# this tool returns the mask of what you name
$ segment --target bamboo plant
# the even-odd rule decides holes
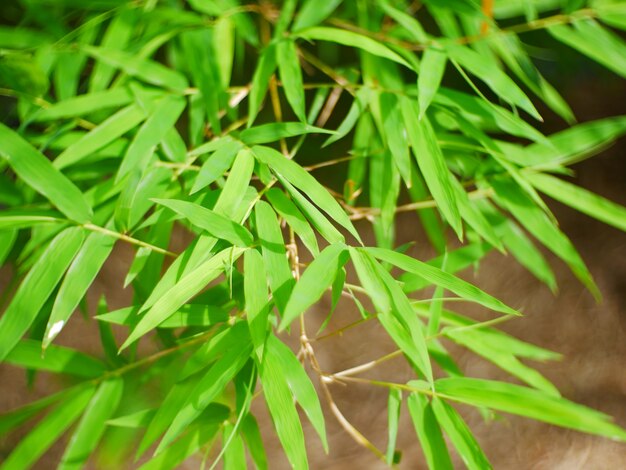
[[[555,292],[558,283],[538,244],[565,262],[592,296],[601,295],[586,265],[544,201],[544,194],[621,230],[626,230],[626,209],[572,183],[570,165],[598,154],[626,132],[626,115],[578,124],[567,102],[545,78],[529,52],[526,35],[539,34],[549,45],[562,44],[626,78],[626,5],[623,1],[478,0],[298,0],[247,2],[236,0],[15,0],[2,6],[7,20],[0,28],[0,74],[3,122],[0,126],[0,263],[13,274],[3,291],[0,324],[0,362],[24,369],[30,383],[41,374],[59,375],[60,391],[0,415],[0,433],[29,430],[2,459],[1,469],[30,468],[60,438],[67,435],[59,469],[80,468],[89,461],[107,467],[174,468],[196,454],[208,468],[272,468],[251,405],[264,401],[289,464],[297,469],[308,468],[302,417],[308,420],[328,451],[325,419],[336,419],[351,437],[390,466],[404,463],[395,445],[398,433],[415,433],[429,469],[449,469],[455,452],[469,469],[491,468],[488,459],[455,406],[461,404],[497,413],[513,414],[626,442],[626,432],[605,415],[567,400],[548,379],[524,362],[552,360],[559,355],[499,331],[498,324],[521,313],[459,276],[494,250],[507,254]],[[378,447],[344,417],[333,395],[337,385],[365,384],[389,390],[388,448]],[[316,353],[331,343],[316,340],[366,323],[375,324],[397,351],[344,371],[332,371]],[[110,310],[106,297],[96,305],[85,305],[87,292],[109,258],[114,262],[120,245],[132,248],[133,258],[125,277],[113,281],[132,290],[132,304]],[[420,260],[396,240],[396,215],[409,212],[432,246],[433,259]],[[510,381],[467,377],[448,350],[453,342],[509,373]],[[62,345],[66,326],[83,311],[102,349],[96,356]],[[400,356],[414,373],[409,382],[391,382],[361,377]],[[475,304],[490,317],[482,322],[454,311],[456,300]],[[541,112],[559,116],[564,130],[548,136],[540,132]],[[398,429],[398,415],[405,406],[415,429]],[[351,304],[362,316],[356,324],[344,319]],[[326,307],[323,324],[306,312]],[[300,350],[287,346],[287,338],[296,338]]]

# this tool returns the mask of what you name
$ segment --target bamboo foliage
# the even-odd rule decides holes
[[[201,455],[212,467],[244,468],[247,451],[257,468],[271,468],[251,403],[264,399],[288,462],[296,469],[309,467],[301,416],[309,420],[328,452],[324,406],[352,438],[391,467],[398,463],[399,414],[406,405],[429,468],[452,468],[451,454],[456,452],[468,468],[489,468],[488,458],[453,405],[460,403],[625,441],[626,432],[605,415],[567,400],[547,379],[522,361],[556,359],[556,354],[502,333],[496,325],[521,313],[458,275],[494,249],[510,255],[554,291],[558,282],[536,245],[542,245],[563,260],[594,297],[601,295],[587,266],[542,199],[544,194],[619,229],[626,230],[626,209],[565,179],[572,164],[595,155],[626,133],[626,115],[576,125],[573,111],[535,65],[524,44],[525,33],[539,30],[624,78],[626,45],[618,30],[626,30],[626,9],[620,1],[565,2],[512,0],[507,2],[368,0],[242,2],[238,0],[100,0],[92,2],[25,0],[15,3],[15,26],[0,26],[0,92],[9,104],[0,128],[0,264],[14,265],[14,283],[3,287],[5,304],[0,321],[0,361],[29,371],[74,377],[60,392],[0,415],[3,435],[25,425],[30,430],[0,466],[4,469],[30,468],[66,431],[69,438],[59,468],[82,468],[88,460],[100,458],[110,466],[142,457],[143,468],[174,468],[193,455]],[[117,244],[133,247],[133,259],[123,284],[133,288],[133,304],[111,311],[103,298],[92,326],[98,326],[103,353],[96,357],[57,343]],[[388,389],[389,446],[380,450],[345,418],[333,397],[333,386],[355,382]],[[376,322],[397,348],[394,353],[341,372],[331,370],[315,355],[326,339],[365,322]],[[396,243],[395,218],[400,212],[414,212],[437,255],[433,260],[417,260]],[[466,377],[445,347],[450,340],[501,368],[522,384]],[[358,375],[401,355],[413,370],[414,378],[404,384],[364,378]],[[549,136],[537,131],[539,101],[565,121],[565,130]],[[331,315],[341,323],[341,296],[354,303],[364,318],[339,330],[324,331]],[[482,323],[451,310],[456,299],[471,302],[492,313],[492,319]],[[333,298],[325,321],[316,334],[306,313],[326,294]],[[294,352],[284,343],[286,335],[300,336],[300,350]],[[187,246],[169,244],[174,232],[187,232]],[[334,179],[319,179],[317,169],[332,166]],[[368,222],[374,228],[375,247],[365,243]],[[114,444],[116,456],[99,456]],[[435,286],[434,298],[423,290]]]

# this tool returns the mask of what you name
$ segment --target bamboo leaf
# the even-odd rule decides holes
[[[283,448],[292,467],[299,469],[308,469],[308,465],[303,431],[299,416],[295,406],[294,401],[287,382],[281,359],[273,348],[268,348],[264,357],[264,361],[260,373],[263,386],[265,400],[274,424],[275,429]]]
[[[497,195],[497,202],[513,214],[524,227],[548,248],[567,263],[572,271],[597,299],[602,297],[593,279],[584,262],[568,238],[529,197],[512,182],[502,179],[495,178],[490,182]]]
[[[123,387],[123,381],[118,378],[112,378],[101,383],[87,406],[83,415],[67,446],[60,463],[59,468],[64,470],[81,469],[96,447],[105,430],[107,420],[115,411],[122,397]]]
[[[254,158],[250,150],[245,148],[240,150],[236,157],[230,173],[218,199],[213,209],[215,213],[228,217],[238,222],[236,215],[240,209],[240,205],[244,200],[254,167]]]
[[[130,130],[139,125],[146,117],[144,113],[137,104],[131,104],[111,116],[89,132],[73,144],[68,147],[55,159],[53,165],[58,169],[62,169],[78,163],[93,153],[105,147],[113,142]]]
[[[448,378],[438,380],[435,385],[438,392],[458,401],[476,406],[485,406],[502,411],[527,417],[559,426],[599,435],[626,442],[626,431],[618,426],[610,422],[610,417],[599,412],[571,402],[563,398],[555,397],[533,389],[509,383],[470,378]]]
[[[297,15],[291,29],[295,32],[318,24],[324,21],[327,17],[331,15],[336,8],[341,4],[343,0],[328,0],[321,3],[314,0],[306,0]]]
[[[302,275],[300,279],[295,285],[292,291],[283,313],[283,317],[279,326],[279,332],[288,327],[294,319],[303,314],[311,306],[318,301],[335,279],[337,271],[342,268],[347,260],[346,254],[346,246],[342,244],[335,244],[327,247],[312,261]]]
[[[418,111],[413,103],[406,98],[401,101],[402,112],[409,139],[419,167],[424,176],[427,185],[437,203],[440,210],[460,238],[462,237],[462,225],[453,187],[450,181],[451,176],[436,138],[434,131],[426,118],[420,120]]]
[[[397,389],[390,389],[388,401],[388,443],[386,457],[387,464],[391,466],[395,463],[394,461],[398,430],[400,414],[400,410],[402,401],[402,391]]]
[[[428,400],[424,395],[417,393],[411,393],[407,399],[407,404],[414,427],[429,468],[432,470],[452,470],[453,466],[438,422],[433,412],[432,407]]]
[[[284,241],[278,221],[275,213],[269,205],[263,201],[259,201],[256,205],[255,210],[255,221],[264,261],[269,279],[269,283],[275,304],[280,312],[284,312],[295,281],[294,280],[287,258]]]
[[[86,115],[101,110],[129,105],[133,100],[131,93],[125,88],[120,87],[109,90],[81,95],[58,102],[47,108],[43,108],[34,115],[34,121],[39,122],[52,121],[60,119],[64,119],[73,118]]]
[[[435,417],[450,439],[468,469],[473,470],[487,470],[492,468],[482,450],[469,429],[463,420],[455,410],[447,403],[435,396],[431,402]]]
[[[525,173],[524,175],[531,183],[535,187],[549,196],[586,214],[616,228],[626,231],[626,208],[614,203],[580,187],[574,185],[552,176],[546,174],[536,173]]]
[[[122,70],[129,75],[140,79],[150,84],[180,92],[184,91],[188,86],[187,81],[183,75],[157,62],[151,60],[140,58],[121,50],[108,49],[86,45],[82,45],[81,49],[95,59],[108,65]]]
[[[255,146],[252,150],[259,160],[268,165],[271,169],[279,174],[295,187],[306,193],[311,200],[334,220],[345,228],[360,242],[360,238],[358,233],[352,224],[345,212],[337,202],[319,182],[298,164],[292,161],[287,159],[277,151],[267,147]]]
[[[251,349],[251,342],[246,344],[240,344],[238,348],[233,348],[226,352],[208,371],[199,381],[191,392],[183,406],[177,413],[155,451],[155,455],[160,454],[180,433],[184,431],[193,420],[200,415],[234,377],[236,373],[240,370],[248,359]]]
[[[242,148],[242,143],[235,141],[220,141],[221,143],[219,147],[203,164],[200,170],[190,193],[193,194],[204,188],[218,179],[231,167],[238,153]]]
[[[411,65],[401,56],[386,46],[379,42],[366,36],[350,31],[336,28],[315,26],[297,32],[296,35],[304,39],[327,41],[332,42],[346,46],[357,48],[374,55],[385,58],[411,69]]]
[[[453,292],[461,297],[480,304],[495,311],[513,315],[520,315],[517,311],[507,306],[497,299],[487,294],[478,288],[446,272],[403,254],[382,248],[369,247],[364,249],[375,257],[383,261],[388,262],[408,272],[416,274],[434,284],[442,287]]]
[[[419,111],[419,119],[423,118],[427,109],[438,90],[444,73],[447,60],[447,55],[445,51],[434,47],[430,47],[425,50],[420,67],[420,72],[418,76],[418,89]]]
[[[73,260],[65,276],[55,300],[45,331],[42,344],[44,349],[49,345],[63,328],[94,280],[113,249],[116,240],[104,233],[94,232],[88,236]]]
[[[185,303],[224,271],[226,265],[233,262],[246,250],[232,247],[221,251],[202,263],[185,275],[166,292],[163,297],[159,298],[144,315],[121,347],[122,350],[170,317]]]
[[[626,43],[618,36],[601,26],[590,18],[589,20],[580,20],[574,23],[574,27],[563,25],[555,25],[548,28],[548,32],[558,40],[571,47],[601,64],[605,67],[626,78]]]
[[[268,470],[268,463],[266,453],[264,448],[260,430],[256,420],[252,414],[247,414],[241,424],[241,431],[252,458],[255,464],[259,470]]]
[[[98,360],[92,357],[72,349],[58,346],[52,346],[47,349],[45,356],[42,356],[42,343],[34,340],[26,339],[19,342],[11,351],[4,360],[8,363],[25,368],[61,373],[75,376],[83,378],[95,378],[101,375],[105,370],[104,365]]]
[[[64,230],[58,235],[54,239],[39,258],[22,282],[9,305],[0,319],[0,361],[4,360],[34,321],[37,315],[81,247],[84,237],[82,229],[75,227]]]
[[[81,223],[87,223],[92,218],[92,211],[80,190],[66,177],[53,167],[47,158],[33,147],[19,135],[8,127],[0,123],[0,139],[3,143],[0,147],[0,155],[11,167],[20,178],[51,201],[57,208],[71,219]]]
[[[283,192],[276,188],[272,188],[265,194],[273,209],[281,216],[300,238],[309,251],[315,256],[319,255],[319,250],[315,234],[309,223],[297,207]]]
[[[325,129],[309,125],[303,122],[280,122],[275,123],[265,124],[258,126],[249,128],[241,132],[240,137],[243,142],[247,145],[252,145],[275,142],[281,139],[305,134],[314,133],[332,134],[333,132]]]
[[[248,250],[244,255],[244,289],[246,316],[250,331],[250,335],[258,358],[261,360],[266,337],[268,330],[268,318],[269,310],[268,306],[269,298],[267,287],[267,274],[262,256],[257,250]]]
[[[88,404],[94,393],[94,387],[83,389],[75,395],[61,403],[53,410],[25,437],[18,444],[0,466],[1,470],[14,470],[30,468],[43,454],[80,415]]]
[[[298,119],[303,123],[306,123],[305,98],[301,70],[296,46],[294,40],[285,39],[277,43],[277,57],[279,74],[287,100]]]
[[[174,95],[167,95],[156,104],[147,119],[138,130],[135,136],[131,142],[120,164],[115,181],[118,182],[131,171],[137,168],[142,168],[146,166],[155,149],[156,145],[161,141],[166,133],[174,126],[185,107],[185,99]]]
[[[325,427],[324,417],[317,393],[310,379],[303,368],[298,359],[290,349],[275,336],[269,335],[267,345],[268,353],[277,359],[281,367],[285,379],[295,399],[302,408],[314,427],[322,442],[325,452],[328,452],[328,445]]]
[[[193,225],[206,231],[213,236],[226,240],[235,245],[243,247],[250,246],[253,242],[253,236],[246,228],[219,214],[211,210],[194,203],[186,201],[173,199],[152,199],[157,203],[170,209],[188,219]]]
[[[249,97],[249,105],[247,126],[250,127],[253,123],[259,111],[264,98],[267,91],[270,79],[274,73],[277,65],[277,60],[276,56],[277,52],[275,43],[270,43],[261,53],[259,60],[252,79],[251,89]]]
[[[518,106],[526,111],[532,116],[538,120],[542,120],[540,115],[530,100],[512,79],[511,79],[494,63],[468,47],[446,44],[446,49],[451,60],[458,62],[461,66],[483,81],[500,97],[514,106]]]

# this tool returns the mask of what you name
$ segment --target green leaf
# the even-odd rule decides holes
[[[319,210],[305,197],[287,181],[283,177],[277,176],[282,185],[286,188],[294,202],[302,211],[322,237],[326,239],[330,244],[334,243],[345,242],[345,238]],[[279,207],[275,209],[279,212]]]
[[[519,415],[559,426],[599,435],[626,442],[626,431],[618,426],[610,422],[610,417],[602,413],[574,403],[562,398],[552,396],[530,388],[503,382],[469,378],[448,378],[437,380],[436,385],[437,392],[443,394],[451,399],[474,406],[487,407],[505,412]]]
[[[140,16],[135,8],[122,8],[112,19],[105,31],[100,44],[103,49],[110,49],[121,50],[125,49],[133,33],[137,18]],[[89,92],[94,92],[104,90],[108,87],[112,78],[115,73],[115,68],[101,61],[96,61],[94,65],[93,70],[89,76]]]
[[[51,201],[57,208],[71,219],[81,223],[87,223],[92,218],[92,211],[80,190],[65,176],[55,169],[47,158],[33,147],[18,134],[0,122],[0,140],[2,144],[0,148],[0,155],[11,167],[20,178]]]
[[[413,424],[428,466],[432,470],[453,470],[453,466],[438,422],[433,412],[432,407],[427,398],[423,395],[419,393],[411,393],[407,399],[407,404]]]
[[[61,169],[68,167],[77,163],[86,158],[90,155],[115,141],[127,132],[133,129],[141,123],[146,118],[145,114],[137,104],[131,104],[108,118],[86,134],[80,139],[65,149],[54,161],[54,167]]]
[[[81,49],[96,60],[111,66],[122,70],[130,76],[135,77],[150,84],[160,87],[168,88],[175,91],[182,92],[188,87],[187,81],[183,75],[157,62],[135,56],[124,51],[86,45],[81,45]]]
[[[50,317],[47,324],[42,345],[44,349],[49,345],[63,328],[94,280],[113,249],[116,240],[105,233],[95,232],[89,235],[71,263],[55,299]]]
[[[532,234],[548,248],[568,264],[572,271],[597,299],[602,297],[593,279],[584,262],[569,239],[554,223],[526,194],[511,181],[498,178],[494,178],[490,182],[497,195],[496,201],[506,209]]]
[[[409,139],[420,170],[433,197],[438,204],[438,208],[460,238],[462,237],[462,225],[453,187],[450,181],[451,176],[433,130],[426,117],[420,120],[416,104],[405,98],[401,102],[402,112]]]
[[[189,194],[193,194],[204,188],[218,179],[223,176],[226,171],[231,167],[238,153],[242,148],[242,143],[235,141],[221,140],[219,148],[204,162]]]
[[[84,378],[95,378],[101,375],[105,370],[103,363],[96,359],[73,349],[57,346],[51,346],[46,351],[45,356],[42,355],[42,343],[34,340],[26,339],[19,342],[4,359],[7,363],[13,364],[25,368],[34,369],[66,374]]]
[[[226,266],[233,263],[246,249],[232,247],[221,251],[199,265],[181,278],[161,297],[151,307],[141,318],[138,324],[132,331],[120,349],[124,349],[132,343],[160,324],[172,315],[192,297],[223,272]]]
[[[11,302],[0,319],[0,362],[3,361],[34,321],[46,301],[81,247],[84,237],[82,228],[73,227],[64,230],[51,242],[26,276],[14,296]]]
[[[388,443],[386,457],[386,461],[388,465],[394,464],[394,460],[397,438],[401,404],[402,402],[402,391],[398,389],[389,389],[388,408]]]
[[[183,42],[184,58],[194,83],[200,91],[205,113],[215,134],[221,134],[220,110],[224,95],[221,85],[221,80],[216,52],[206,50],[217,47],[217,42],[212,28],[200,28],[202,29],[187,31],[182,36]]]
[[[325,129],[309,125],[303,122],[278,122],[274,123],[266,124],[249,128],[241,132],[240,139],[247,145],[252,145],[275,142],[281,139],[305,134],[314,133],[332,134],[334,132]]]
[[[267,286],[267,275],[263,259],[260,253],[256,249],[246,251],[244,255],[244,289],[246,316],[250,331],[250,335],[258,358],[261,359],[264,345],[268,330],[269,298]]]
[[[155,452],[155,456],[160,453],[179,435],[187,428],[189,424],[203,412],[206,408],[221,392],[243,366],[248,359],[251,351],[251,342],[246,344],[240,344],[238,348],[232,348],[224,353],[220,359],[212,365],[190,393],[186,401],[177,413]]]
[[[308,469],[308,465],[303,430],[285,374],[283,367],[283,362],[274,349],[268,348],[266,352],[260,373],[265,399],[279,439],[292,467],[296,469]]]
[[[110,426],[132,428],[132,429],[146,427],[150,422],[154,416],[157,410],[155,409],[149,408],[115,418],[106,420],[106,425]]]
[[[246,228],[219,214],[211,210],[194,203],[186,201],[173,199],[152,199],[157,203],[170,209],[188,219],[192,225],[207,231],[210,234],[218,238],[226,240],[235,245],[243,247],[250,246],[253,242],[253,236]]]
[[[505,74],[495,63],[468,47],[460,46],[447,43],[445,47],[451,60],[458,62],[459,65],[467,70],[487,84],[493,91],[496,95],[514,106],[518,106],[526,111],[532,116],[539,120],[542,120],[540,115],[530,100],[514,81]]]
[[[381,260],[392,264],[405,271],[419,275],[428,281],[443,288],[453,292],[463,298],[480,304],[492,310],[513,315],[520,315],[517,311],[507,306],[499,300],[487,294],[478,288],[458,278],[453,275],[406,255],[386,249],[382,248],[369,247],[364,249],[369,253]]]
[[[335,244],[327,247],[312,261],[302,275],[299,281],[295,284],[285,308],[281,322],[279,326],[279,332],[288,327],[295,318],[305,313],[306,310],[319,300],[327,289],[331,286],[336,276],[337,271],[342,268],[347,260],[345,255],[347,247],[343,244]]]
[[[492,468],[482,450],[464,421],[454,409],[444,401],[435,396],[432,400],[432,407],[436,419],[444,430],[469,470],[488,470]]]
[[[125,88],[120,87],[109,90],[81,95],[64,100],[56,103],[47,108],[43,108],[34,115],[34,121],[39,122],[52,121],[62,119],[74,118],[110,108],[116,108],[130,104],[133,100],[132,94]]]
[[[238,222],[237,217],[235,215],[240,208],[240,206],[246,195],[246,191],[250,182],[254,166],[254,158],[250,150],[244,148],[238,153],[226,182],[215,205],[213,210],[218,214],[228,217]]]
[[[313,256],[318,256],[319,250],[316,235],[308,222],[294,203],[280,190],[276,188],[271,188],[265,195],[273,208],[287,223],[300,238],[304,244]]]
[[[86,408],[84,413],[65,450],[58,468],[63,470],[78,469],[82,468],[87,460],[95,449],[106,428],[107,421],[117,408],[122,396],[124,381],[118,378],[112,378],[101,383]]]
[[[173,127],[186,106],[184,98],[174,95],[167,95],[157,103],[147,119],[138,130],[130,144],[119,166],[116,178],[117,183],[126,175],[137,168],[143,168],[147,166],[148,162],[154,151],[156,146]]]
[[[259,160],[266,164],[274,171],[283,177],[294,186],[302,191],[319,207],[323,210],[336,222],[345,228],[361,243],[359,235],[346,214],[339,204],[319,182],[298,164],[286,158],[276,150],[267,147],[255,146],[252,150]]]
[[[416,317],[411,304],[393,277],[364,249],[358,249],[350,248],[350,255],[359,279],[372,301],[378,312],[378,319],[397,345],[403,350],[407,357],[415,366],[429,381],[433,380],[432,369],[426,343],[423,332],[423,326]]]
[[[396,166],[405,183],[408,188],[412,187],[411,172],[411,159],[407,140],[405,137],[402,114],[397,98],[394,94],[388,93],[382,93],[379,95],[380,113],[382,121],[382,127],[381,132],[394,160]]]
[[[344,0],[328,0],[321,3],[315,0],[306,0],[297,15],[291,29],[295,32],[318,24],[324,21],[327,17],[331,15],[338,6]]]
[[[448,328],[444,330],[444,334],[458,344],[464,346],[533,387],[546,393],[555,396],[561,395],[556,387],[536,370],[526,366],[522,363],[509,351],[503,348],[497,347],[493,347],[492,342],[488,340],[496,335],[485,335],[481,330],[463,329],[462,327],[457,329],[453,328]]]
[[[245,418],[242,420],[241,427],[241,431],[247,446],[250,452],[252,459],[259,470],[268,470],[268,463],[266,453],[264,448],[260,430],[256,420],[252,414],[247,414]]]
[[[547,174],[535,173],[525,173],[524,176],[539,190],[551,197],[573,208],[605,223],[613,226],[621,230],[626,231],[626,208],[582,188]]]
[[[253,123],[259,111],[268,88],[269,82],[277,66],[277,60],[276,56],[277,52],[275,43],[270,43],[261,53],[259,60],[252,79],[251,88],[249,98],[249,105],[247,126],[250,127]]]
[[[295,281],[292,274],[286,254],[285,244],[278,221],[275,214],[270,205],[263,201],[259,201],[256,205],[255,210],[255,221],[264,261],[267,273],[269,277],[269,283],[275,304],[280,312],[284,312]]]
[[[221,306],[214,305],[186,304],[181,307],[165,321],[159,325],[159,328],[175,328],[197,326],[208,326],[228,320],[228,313],[226,309]],[[129,307],[106,313],[100,314],[94,317],[100,321],[115,324],[129,326],[135,326],[141,317],[138,313],[140,307]]]
[[[411,65],[401,56],[383,44],[366,36],[347,30],[335,28],[314,26],[300,31],[294,34],[304,39],[327,41],[350,47],[354,47],[374,55],[385,58],[405,66],[410,69],[412,69]]]
[[[298,119],[304,123],[306,122],[305,99],[302,76],[297,49],[294,40],[285,39],[277,43],[277,57],[279,74],[287,100]]]
[[[601,26],[593,19],[574,21],[574,27],[563,25],[555,25],[548,28],[549,33],[558,40],[582,53],[623,77],[626,78],[626,43],[618,36]]]
[[[447,55],[445,51],[434,47],[430,47],[425,50],[420,67],[420,72],[418,76],[418,90],[419,112],[419,118],[422,119],[425,115],[427,109],[438,90],[444,73],[447,59]]]
[[[0,211],[0,230],[4,231],[9,230],[31,227],[42,224],[57,223],[65,222],[65,219],[58,217],[62,215],[54,211],[28,210],[6,210],[4,211]]]
[[[276,336],[270,335],[267,342],[268,354],[276,358],[281,367],[285,379],[295,399],[300,405],[311,422],[322,442],[325,452],[328,452],[328,445],[325,427],[324,417],[317,393],[312,383],[295,354],[283,343]]]
[[[80,390],[77,394],[66,400],[49,413],[27,436],[22,439],[0,466],[1,470],[17,470],[30,468],[52,445],[60,436],[80,415],[88,404],[94,393],[94,388],[90,387]]]

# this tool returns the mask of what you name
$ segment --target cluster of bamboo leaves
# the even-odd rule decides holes
[[[500,0],[492,11],[474,0],[408,2],[403,0],[293,0],[247,3],[236,0],[19,0],[6,10],[16,24],[0,27],[0,91],[4,124],[0,124],[0,265],[12,265],[12,282],[3,288],[4,312],[0,319],[0,362],[24,368],[30,381],[43,371],[64,377],[63,390],[0,416],[2,435],[25,426],[29,431],[3,460],[2,469],[30,468],[67,431],[68,438],[59,469],[81,468],[100,448],[100,462],[109,467],[141,458],[142,468],[174,468],[193,454],[223,468],[270,467],[251,403],[264,400],[287,458],[295,469],[308,467],[300,407],[327,449],[323,401],[349,434],[391,466],[400,458],[395,445],[401,407],[406,406],[429,468],[452,468],[450,450],[457,453],[468,468],[490,468],[487,458],[453,403],[513,414],[624,441],[626,432],[601,413],[567,401],[547,379],[521,360],[549,361],[559,355],[503,334],[494,324],[519,312],[455,275],[495,249],[508,254],[556,292],[557,282],[537,243],[561,258],[595,297],[600,295],[588,269],[542,199],[542,193],[625,231],[626,209],[568,182],[570,165],[600,152],[626,132],[626,115],[577,124],[569,106],[540,73],[525,49],[524,33],[539,30],[626,78],[626,43],[613,29],[626,29],[626,5],[620,1]],[[364,320],[378,323],[416,374],[407,384],[356,378],[359,368],[336,374],[315,358],[316,334],[303,315],[328,291],[332,298],[331,314],[341,324],[340,296],[357,306]],[[97,357],[55,343],[115,248],[127,244],[135,253],[125,278],[115,281],[133,289],[133,305],[112,312],[103,298],[90,325],[99,332],[103,352]],[[389,443],[381,451],[345,419],[331,397],[335,381],[350,386],[350,379],[389,389]],[[395,241],[395,217],[400,212],[413,212],[439,256],[425,262],[411,257]],[[466,377],[445,348],[453,341],[510,373],[512,382]],[[478,304],[495,315],[483,324],[447,309],[445,295]],[[547,137],[537,130],[539,100],[570,127]],[[314,175],[318,167],[335,165],[341,181],[330,190]],[[371,222],[377,246],[365,246],[360,236]],[[301,351],[295,352],[284,343],[285,334],[301,336]],[[188,233],[183,249],[171,248],[172,232]],[[442,87],[443,74],[460,79],[465,87]],[[315,156],[312,166],[301,162],[305,149]]]

